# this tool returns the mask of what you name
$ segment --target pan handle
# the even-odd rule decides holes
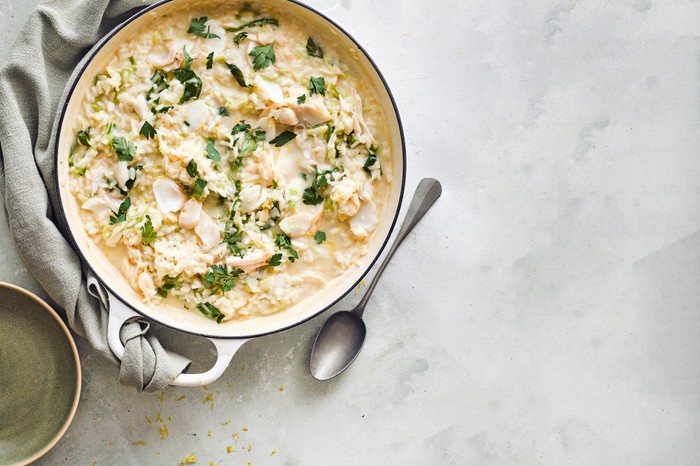
[[[225,339],[207,338],[215,345],[217,352],[217,359],[214,365],[206,372],[197,374],[179,374],[170,385],[178,386],[193,387],[211,384],[219,378],[225,371],[237,350],[250,339]],[[135,318],[142,318],[142,316],[134,311],[108,292],[110,308],[108,323],[108,339],[109,347],[117,358],[121,361],[124,356],[125,348],[120,339],[120,331],[124,323]]]

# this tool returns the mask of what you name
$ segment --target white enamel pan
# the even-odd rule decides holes
[[[208,338],[213,342],[218,352],[217,361],[211,369],[201,374],[182,374],[176,377],[172,384],[182,386],[197,386],[211,383],[222,375],[238,348],[251,338],[281,331],[302,323],[330,308],[356,286],[378,258],[387,242],[397,220],[404,188],[406,164],[404,137],[397,108],[385,80],[367,53],[347,32],[321,13],[293,0],[267,0],[263,3],[302,21],[322,43],[332,43],[344,62],[354,68],[364,81],[372,87],[385,117],[392,149],[393,179],[391,189],[377,230],[372,240],[369,253],[353,268],[327,285],[323,290],[282,312],[273,315],[253,318],[240,322],[224,322],[219,324],[194,312],[171,306],[148,307],[83,230],[79,217],[79,206],[69,190],[69,150],[78,129],[75,116],[80,112],[80,101],[92,84],[95,76],[115,54],[121,43],[147,24],[157,24],[157,17],[185,8],[202,5],[215,6],[219,4],[228,9],[237,7],[236,3],[216,1],[165,0],[141,11],[110,32],[92,52],[74,83],[60,117],[56,148],[55,175],[60,197],[60,209],[68,236],[84,262],[108,292],[110,308],[108,334],[110,348],[120,360],[125,350],[118,334],[125,321],[135,318],[145,318],[180,331]]]

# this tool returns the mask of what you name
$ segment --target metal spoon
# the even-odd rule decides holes
[[[424,178],[419,183],[404,221],[395,241],[375,275],[360,303],[352,311],[340,311],[331,316],[320,329],[312,346],[310,361],[310,369],[313,376],[319,380],[327,380],[340,374],[355,360],[363,345],[366,334],[366,328],[362,318],[365,307],[382,273],[399,246],[408,234],[440,196],[442,192],[441,184],[436,180],[431,178]]]

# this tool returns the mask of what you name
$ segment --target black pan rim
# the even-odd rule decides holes
[[[75,91],[77,84],[94,58],[111,39],[125,27],[147,13],[174,0],[160,0],[136,13],[117,26],[101,39],[91,51],[72,83],[62,108],[56,133],[54,161],[54,180],[58,195],[58,214],[60,219],[65,225],[69,241],[85,266],[97,277],[100,283],[116,298],[131,310],[147,319],[174,330],[201,337],[223,340],[250,339],[281,332],[302,324],[320,315],[334,306],[356,288],[374,266],[384,251],[394,231],[402,205],[405,192],[406,174],[406,145],[403,126],[396,102],[385,78],[376,64],[369,54],[351,34],[334,21],[319,11],[297,0],[283,0],[308,10],[330,23],[355,44],[369,62],[382,83],[390,100],[397,122],[401,144],[401,153],[403,163],[399,199],[390,229],[376,255],[355,283],[339,295],[333,302],[314,313],[293,323],[274,330],[247,335],[230,336],[222,335],[215,335],[184,329],[142,312],[118,294],[102,279],[78,245],[66,216],[58,177],[59,141],[67,111],[68,105]]]

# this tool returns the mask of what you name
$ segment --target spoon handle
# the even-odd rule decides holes
[[[432,178],[423,178],[420,182],[414,194],[412,201],[401,228],[393,244],[368,287],[362,299],[352,312],[359,316],[361,316],[368,301],[380,277],[399,246],[410,232],[440,196],[442,192],[441,184],[436,180]]]

